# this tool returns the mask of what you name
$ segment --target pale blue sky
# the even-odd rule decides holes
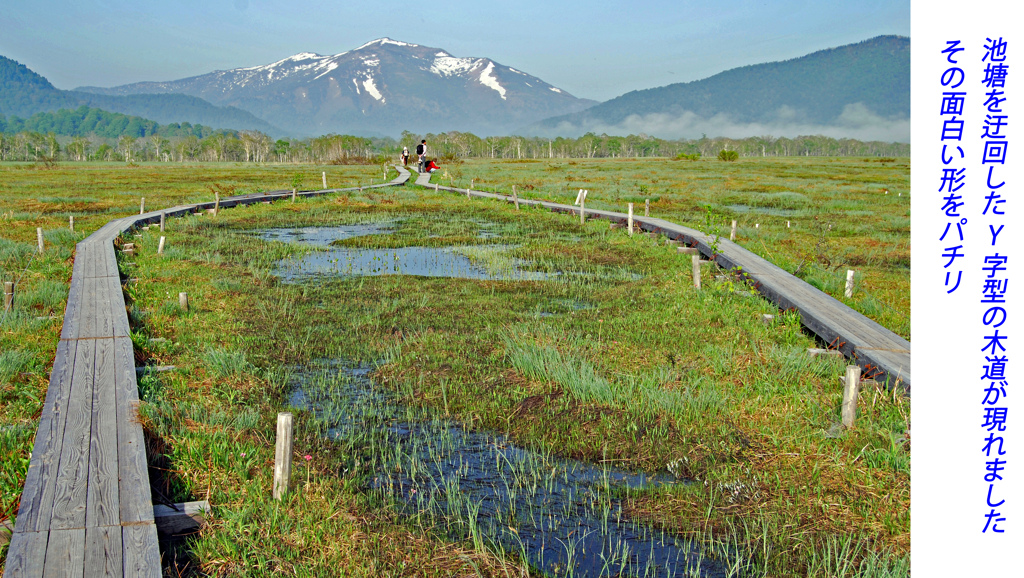
[[[601,0],[488,2],[456,0],[444,2],[286,2],[263,0],[39,0],[19,2],[4,0],[0,15],[0,55],[15,59],[48,78],[58,88],[68,89],[83,85],[112,86],[131,82],[172,80],[217,70],[266,64],[303,51],[336,55],[380,36],[443,49],[456,56],[488,57],[536,76],[579,97],[606,100],[632,90],[700,79],[737,66],[793,58],[818,50],[864,40],[882,34],[910,35],[910,0],[809,1],[803,0],[702,2],[680,1],[639,2],[635,5]]]

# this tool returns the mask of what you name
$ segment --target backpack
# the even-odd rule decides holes
[[[424,153],[424,146],[421,142],[421,144],[417,145],[416,151],[417,155],[423,155]]]

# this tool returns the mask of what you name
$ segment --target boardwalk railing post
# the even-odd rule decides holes
[[[288,412],[280,412],[277,417],[277,433],[275,453],[273,490],[273,498],[280,501],[288,492],[291,470],[293,438],[293,429],[292,414]]]
[[[161,212],[160,221],[160,232],[164,232],[165,228],[166,218],[166,214],[165,212]]]
[[[701,289],[701,269],[700,258],[699,254],[692,255],[692,271],[694,287],[697,289]]]
[[[189,311],[189,304],[187,292],[179,292],[179,304],[182,309],[187,312]]]
[[[631,237],[633,234],[633,203],[629,203],[628,206],[627,225],[628,233]]]
[[[650,199],[648,198],[649,199],[645,199],[645,207],[644,216],[649,218],[650,214]]]
[[[518,212],[519,208],[519,200],[517,194],[516,186],[514,184],[512,187],[513,199],[515,206],[515,207]]]
[[[854,278],[855,272],[852,270],[848,270],[847,273],[845,289],[845,298],[852,298],[853,294],[854,282]]]
[[[220,202],[219,192],[215,192],[215,202],[214,213],[213,211],[214,216],[217,216],[219,212],[219,208]]]
[[[732,220],[731,226],[730,241],[735,241],[737,229],[737,222],[736,220]]]
[[[322,172],[322,177],[323,189],[327,189],[327,185],[326,174],[325,172]]]
[[[161,236],[159,240],[158,249],[157,253],[159,254],[163,254],[165,245],[165,237]]]
[[[296,201],[297,195],[297,188],[293,187],[292,191],[292,195],[291,200],[293,203]]]
[[[842,422],[845,427],[852,428],[855,420],[856,414],[857,400],[860,388],[861,368],[856,365],[849,365],[846,368],[842,407]]]
[[[13,306],[14,290],[14,282],[4,282],[4,313],[10,311]]]
[[[37,238],[38,252],[43,253],[45,248],[44,241],[44,237],[43,233],[42,228],[37,228]]]
[[[581,226],[585,225],[585,197],[580,199],[580,222]]]
[[[140,204],[140,215],[145,213],[145,197],[141,197]]]
[[[72,214],[70,217],[69,215],[69,228],[70,232],[74,233],[74,218]]]

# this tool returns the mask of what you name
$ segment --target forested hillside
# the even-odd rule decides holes
[[[243,110],[231,106],[219,107],[199,98],[180,94],[113,96],[57,89],[46,79],[16,61],[0,56],[0,115],[28,118],[40,112],[50,112],[62,109],[76,109],[82,105],[131,116],[139,116],[164,124],[185,122],[238,130],[257,130],[277,135],[284,135],[283,131]]]

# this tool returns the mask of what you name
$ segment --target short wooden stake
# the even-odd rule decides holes
[[[756,223],[755,225],[755,229],[759,229],[759,223]]]
[[[160,221],[160,232],[165,232],[166,214],[165,212],[161,212]]]
[[[649,218],[650,214],[650,199],[645,199],[645,207],[644,216]]]
[[[790,221],[787,221],[787,228],[790,228]]]
[[[322,178],[323,188],[326,189],[327,189],[327,185],[326,174],[325,172],[322,172]]]
[[[280,412],[277,417],[277,432],[274,467],[273,496],[274,500],[281,500],[288,492],[291,471],[293,443],[293,429],[292,414],[288,412]]]
[[[628,210],[627,223],[628,233],[631,237],[633,234],[633,203],[628,203]]]
[[[850,365],[846,367],[846,371],[842,405],[842,422],[845,427],[852,428],[855,420],[856,414],[857,400],[860,388],[861,368],[856,365]]]
[[[580,222],[581,226],[585,224],[585,200],[581,198],[580,205]]]
[[[520,207],[519,206],[519,201],[515,185],[512,186],[513,199],[515,206],[516,210],[518,211]]]
[[[471,197],[471,189],[469,188],[467,188],[467,199],[470,199]],[[437,186],[435,183],[435,191],[437,190]]]
[[[692,255],[692,270],[694,287],[699,290],[701,287],[701,264],[699,255]]]
[[[297,188],[293,188],[292,193],[291,201],[294,203],[296,201],[297,195]]]
[[[140,215],[145,213],[145,197],[141,197],[140,204]]]
[[[14,282],[4,282],[4,313],[8,312],[13,306],[14,292]]]
[[[219,212],[219,208],[220,202],[219,192],[215,192],[215,205],[213,213],[214,217],[215,215],[216,217]]]
[[[730,241],[735,241],[737,229],[737,222],[736,220],[732,220],[731,226]]]
[[[159,240],[158,249],[157,253],[159,254],[163,254],[165,245],[165,237],[161,236]]]
[[[69,217],[69,228],[70,232],[74,233],[74,219],[73,215]]]
[[[44,237],[43,233],[42,228],[37,228],[37,238],[38,252],[43,253],[45,248],[44,241]]]
[[[179,305],[185,312],[189,311],[189,303],[188,296],[186,292],[179,292]]]
[[[854,279],[855,272],[852,270],[848,270],[847,273],[845,289],[845,298],[852,298],[853,295]]]

